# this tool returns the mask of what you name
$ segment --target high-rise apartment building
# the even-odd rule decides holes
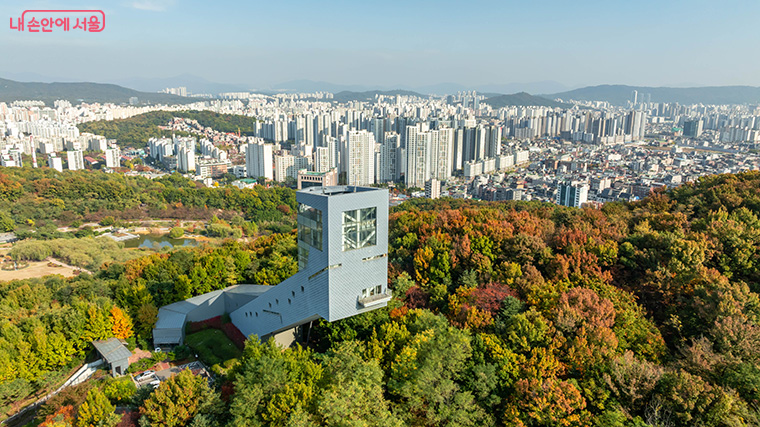
[[[52,168],[60,172],[64,171],[63,170],[62,158],[59,157],[54,154],[51,154],[48,158],[48,167]]]
[[[703,121],[700,119],[694,119],[690,120],[685,120],[683,128],[683,135],[687,137],[697,138],[701,136],[703,129]]]
[[[440,197],[441,182],[434,178],[429,180],[425,184],[425,198],[436,199]]]
[[[373,134],[365,130],[359,131],[351,131],[348,133],[347,150],[347,181],[349,185],[369,185],[375,183],[375,175],[374,171],[375,161],[375,142]]]
[[[84,163],[83,152],[80,150],[76,150],[72,151],[67,151],[67,155],[68,169],[71,170],[80,170],[84,169]]]
[[[116,168],[120,167],[120,149],[117,147],[113,147],[105,150],[105,154],[106,166],[109,168]]]
[[[194,150],[186,147],[181,147],[177,152],[177,170],[184,173],[188,173],[192,171],[196,171],[195,152]]]
[[[556,200],[557,204],[564,206],[574,207],[578,208],[588,201],[588,193],[589,187],[586,183],[573,182],[569,183],[564,183],[559,185],[557,189],[557,196]]]
[[[264,143],[262,139],[261,141],[248,143],[246,147],[246,168],[248,176],[253,178],[264,177],[269,180],[274,179],[274,173],[273,144]]]

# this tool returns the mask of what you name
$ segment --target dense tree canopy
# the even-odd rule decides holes
[[[230,218],[243,214],[247,220],[256,222],[277,221],[290,217],[295,210],[295,193],[287,188],[258,186],[253,189],[239,189],[233,186],[218,188],[207,188],[177,174],[172,174],[153,180],[141,177],[129,177],[118,174],[108,174],[97,171],[69,171],[61,172],[48,168],[3,168],[0,172],[0,230],[34,231],[23,236],[39,238],[71,237],[56,233],[56,227],[83,221],[99,222],[108,216],[120,220],[175,219],[210,219],[216,214]]]
[[[441,425],[572,426],[748,426],[760,424],[760,322],[758,216],[760,212],[760,173],[711,177],[632,203],[610,203],[599,209],[574,209],[539,203],[489,203],[461,200],[414,200],[392,210],[390,221],[389,277],[394,296],[388,307],[333,323],[321,322],[310,332],[307,347],[279,348],[271,341],[249,340],[241,358],[218,377],[213,390],[199,392],[191,381],[175,383],[171,392],[177,399],[201,395],[176,425],[340,425],[437,426]],[[65,280],[57,277],[0,283],[0,399],[5,405],[44,385],[86,350],[87,340],[132,332],[138,341],[148,339],[159,306],[236,283],[276,284],[297,271],[295,235],[275,233],[245,244],[231,241],[217,247],[186,248],[103,265],[95,274]],[[151,393],[137,407],[159,409],[146,403],[165,398]],[[5,175],[0,182],[17,182]]]
[[[219,132],[236,133],[247,136],[255,136],[254,123],[258,120],[247,116],[217,113],[209,111],[153,111],[125,119],[115,120],[103,120],[84,123],[77,125],[81,132],[87,132],[105,136],[109,139],[116,139],[120,145],[140,148],[146,146],[148,140],[153,137],[171,137],[173,133],[182,136],[187,135],[183,132],[159,129],[158,126],[165,126],[174,118],[186,118],[198,121],[201,126],[209,127]]]

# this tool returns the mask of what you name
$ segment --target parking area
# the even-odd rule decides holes
[[[156,388],[160,383],[181,372],[186,369],[190,369],[193,374],[196,375],[202,376],[210,380],[211,376],[205,366],[199,361],[196,361],[182,365],[176,366],[154,372],[151,370],[135,375],[132,378],[138,388],[147,385],[151,385]]]
[[[153,385],[151,386],[157,387],[161,380],[157,374],[153,371],[146,371],[131,377],[138,388],[148,385]]]

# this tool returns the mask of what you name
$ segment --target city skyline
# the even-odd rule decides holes
[[[102,33],[23,33],[6,28],[0,50],[13,59],[0,66],[0,77],[38,76],[45,80],[121,83],[128,80],[161,79],[188,74],[210,81],[262,90],[290,81],[309,80],[383,88],[427,86],[450,82],[469,88],[490,85],[553,83],[558,91],[595,84],[619,84],[659,86],[759,85],[760,59],[742,54],[760,42],[760,35],[753,33],[751,20],[760,10],[760,5],[742,2],[740,7],[728,7],[704,1],[688,2],[616,4],[588,1],[580,5],[549,1],[539,5],[474,1],[464,7],[452,2],[327,3],[249,4],[218,2],[212,7],[197,1],[123,1],[105,6],[106,28]],[[0,10],[5,17],[19,17],[24,9],[87,8],[103,7],[82,1],[33,1],[22,5],[1,5]],[[742,67],[729,67],[741,55]]]

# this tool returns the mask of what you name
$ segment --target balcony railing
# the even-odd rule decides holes
[[[383,294],[378,294],[363,298],[358,298],[358,303],[364,308],[370,307],[386,303],[391,299],[392,295],[388,292]]]

